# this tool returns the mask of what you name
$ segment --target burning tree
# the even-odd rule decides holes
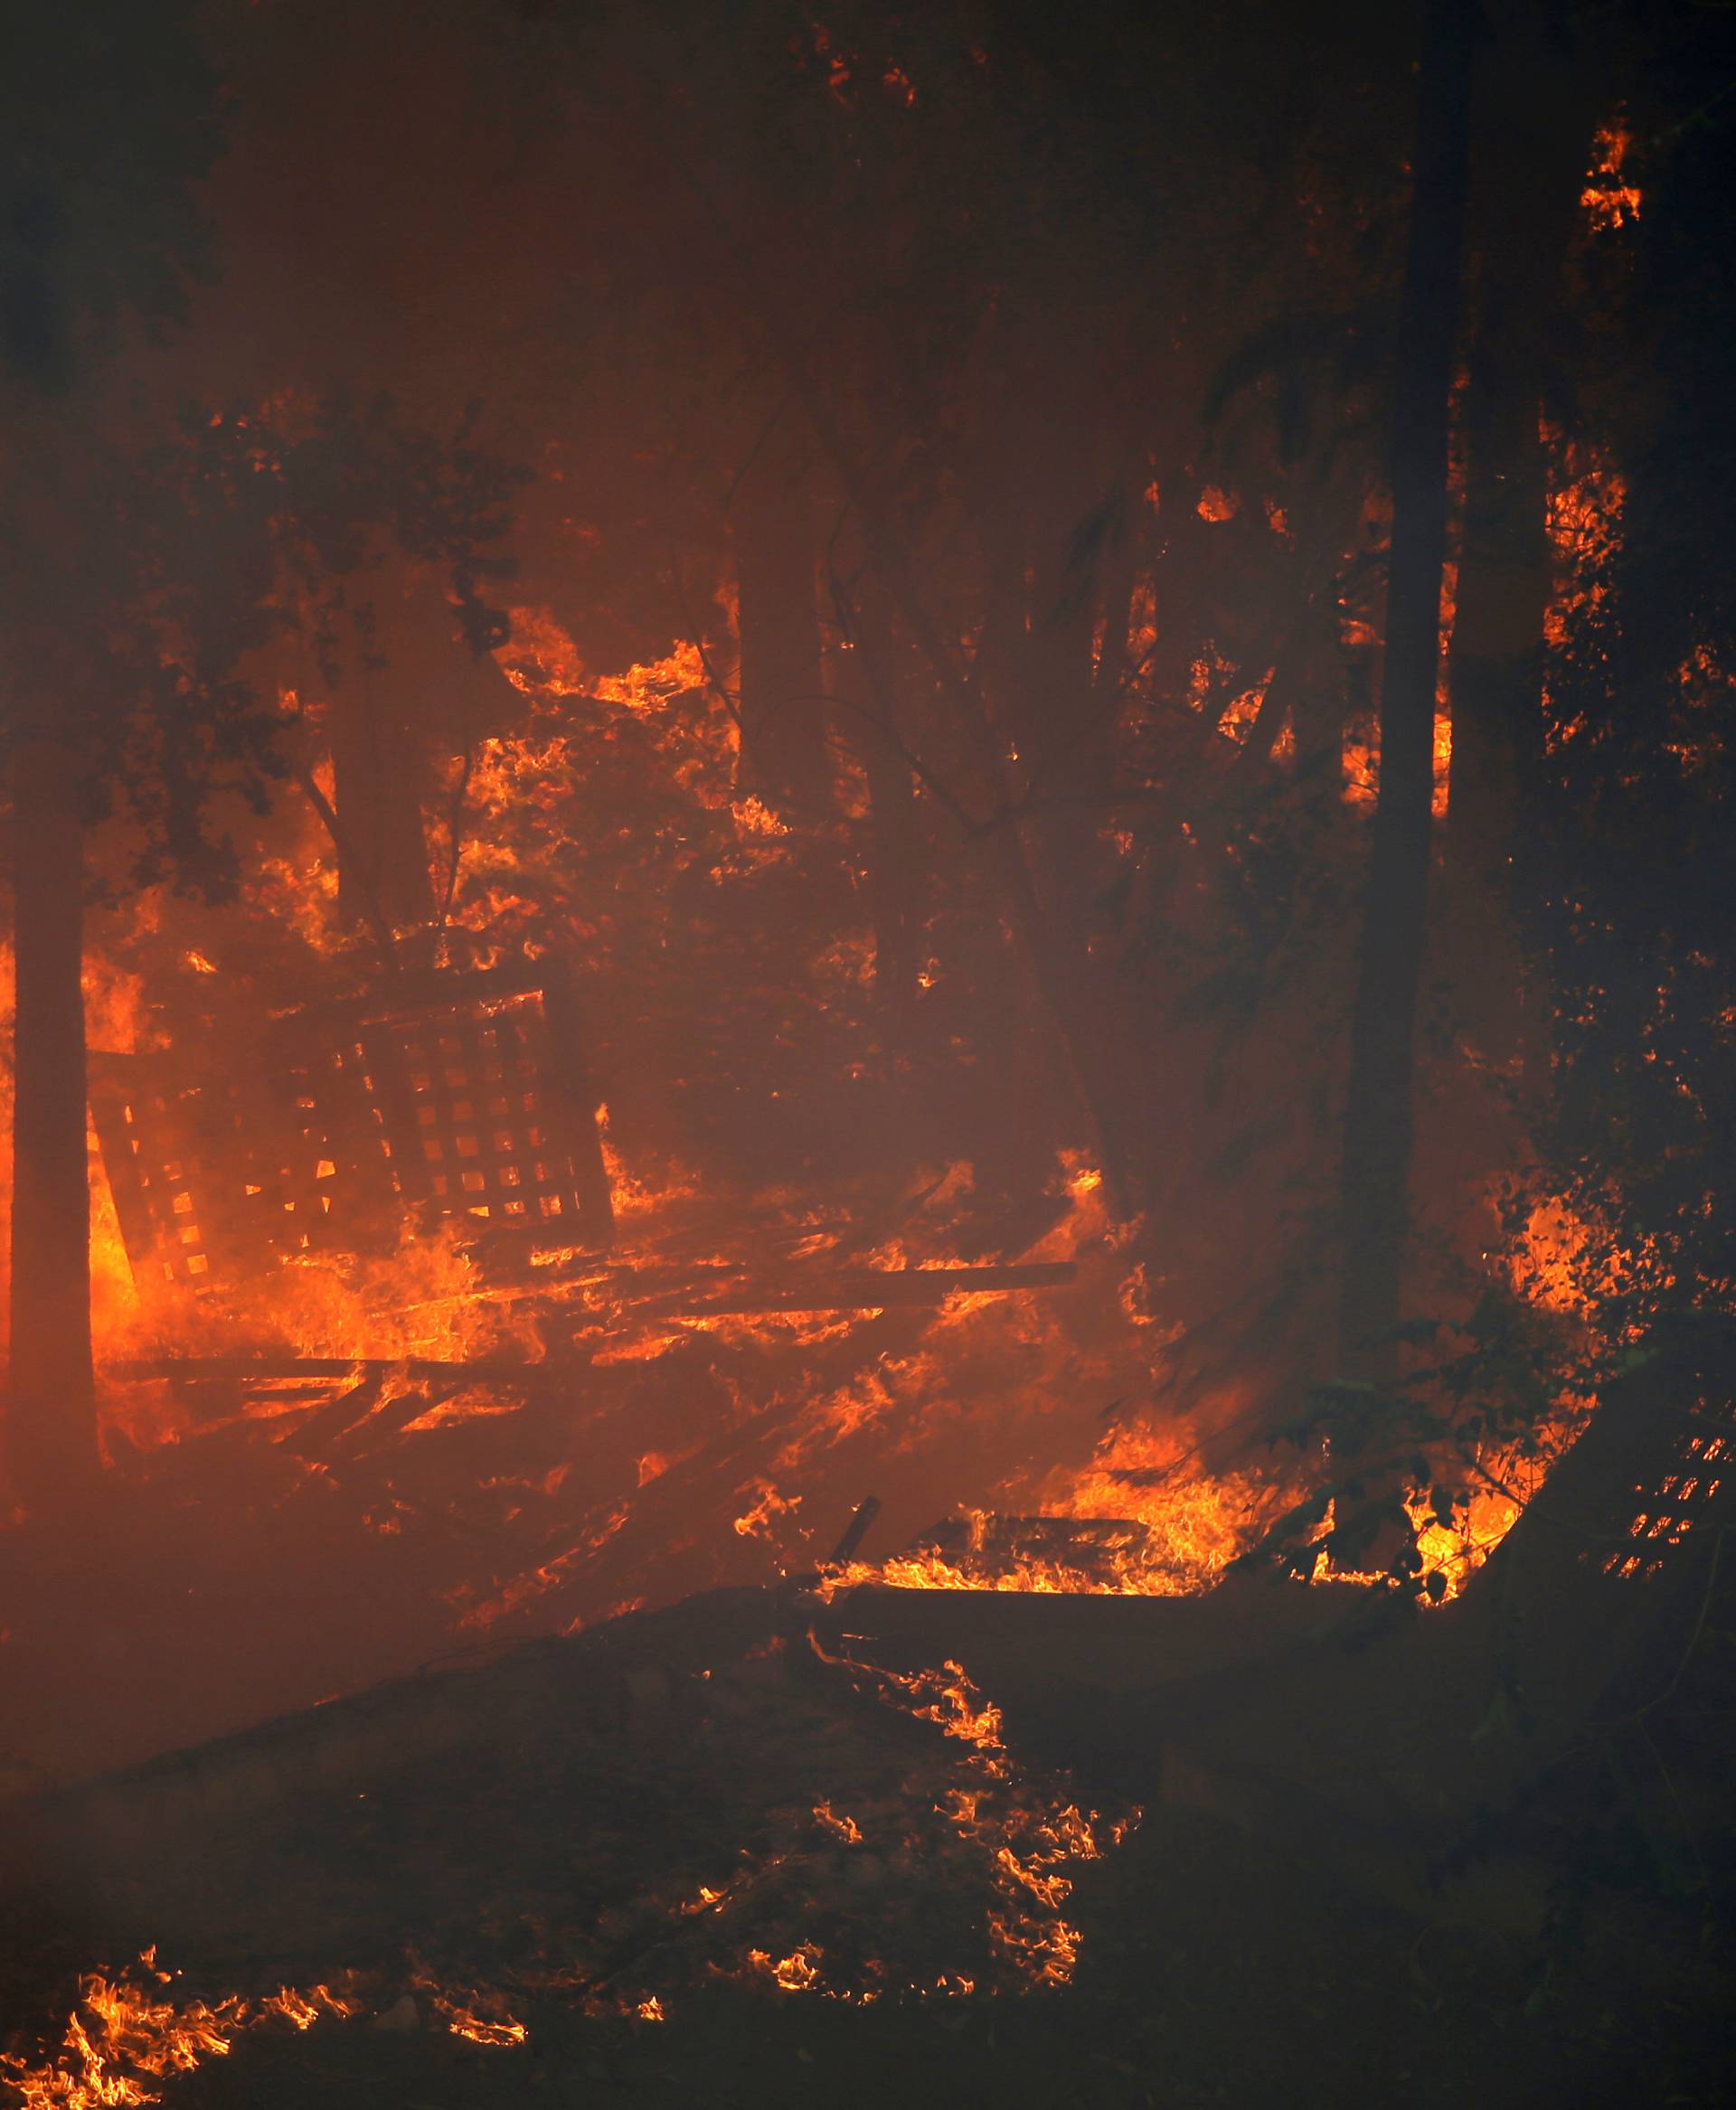
[[[103,637],[127,626],[118,602],[150,592],[117,517],[134,493],[90,376],[127,314],[160,325],[184,308],[185,277],[204,257],[189,188],[215,155],[213,77],[182,9],[102,7],[76,26],[43,9],[29,10],[7,88],[8,217],[13,238],[4,281],[5,378],[18,443],[9,468],[10,766],[18,988],[9,1457],[14,1482],[33,1493],[86,1481],[97,1464],[90,1344],[82,994],[82,833],[98,779],[113,784],[144,696],[168,705],[164,731],[186,748],[184,790],[173,794],[182,832],[202,788],[193,708],[216,706],[207,758],[246,777],[256,744],[250,726],[223,720],[232,701],[199,669],[138,658],[136,637]]]
[[[478,591],[515,477],[459,437],[446,447],[394,422],[385,406],[184,414],[157,437],[140,437],[133,404],[104,378],[102,357],[124,311],[165,326],[184,313],[184,276],[203,259],[188,186],[216,153],[212,81],[203,53],[176,17],[119,9],[94,24],[92,51],[38,23],[29,68],[19,71],[8,349],[20,443],[11,477],[10,624],[16,655],[10,749],[17,1019],[8,1469],[14,1496],[32,1505],[71,1496],[98,1466],[90,1346],[82,965],[87,829],[109,817],[126,838],[133,881],[212,900],[234,890],[234,843],[205,820],[212,805],[231,798],[260,813],[285,770],[282,705],[244,677],[243,662],[288,626],[330,655],[340,613],[366,646],[370,610],[347,589],[370,560],[369,536],[390,534],[410,560],[444,574],[450,629],[479,658],[503,634]],[[378,826],[346,770],[328,821],[352,851],[345,862],[384,956],[393,959],[394,932],[375,867],[356,862]],[[137,113],[132,74],[146,61],[159,84],[148,123],[117,124],[117,109]],[[113,247],[116,217],[131,213],[137,224],[127,245]],[[49,103],[60,111],[53,134],[32,137]],[[50,84],[77,79],[79,96],[64,105]]]

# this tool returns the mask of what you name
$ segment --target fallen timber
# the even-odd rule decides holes
[[[110,1366],[113,1376],[129,1381],[173,1380],[186,1386],[244,1389],[252,1400],[294,1401],[307,1396],[302,1385],[356,1383],[396,1374],[414,1382],[464,1384],[492,1382],[520,1389],[561,1383],[589,1355],[578,1349],[545,1361],[495,1356],[468,1360],[423,1357],[316,1356],[269,1352],[205,1356],[164,1355],[126,1359]],[[1076,1264],[1060,1262],[859,1271],[779,1287],[675,1291],[631,1305],[634,1316],[701,1320],[715,1317],[938,1307],[955,1295],[1005,1295],[1063,1287],[1077,1279]]]
[[[1712,1333],[1667,1352],[1610,1389],[1591,1427],[1495,1559],[1455,1604],[1420,1614],[1392,1594],[1234,1577],[1200,1597],[1159,1598],[860,1588],[826,1597],[797,1589],[708,1592],[658,1613],[629,1615],[569,1639],[528,1641],[464,1669],[440,1668],[15,1807],[6,1825],[12,1856],[75,1875],[107,1928],[199,1945],[251,1908],[212,1878],[187,1890],[176,1870],[217,1870],[267,1813],[317,1787],[345,1806],[387,1783],[426,1800],[432,1820],[461,1829],[466,1814],[441,1801],[440,1774],[458,1752],[486,1770],[526,1749],[562,1749],[574,1738],[659,1755],[693,1698],[732,1663],[750,1691],[800,1674],[813,1634],[825,1661],[856,1656],[897,1666],[962,1662],[1023,1748],[1146,1804],[1154,1834],[1209,1821],[1318,1866],[1320,1878],[1439,1922],[1457,1908],[1441,1876],[1472,1829],[1511,1809],[1524,1832],[1524,1799],[1544,1773],[1668,1700],[1694,1648],[1717,1576],[1716,1550],[1731,1524],[1730,1481],[1687,1469],[1731,1441],[1731,1342]],[[1526,1716],[1516,1730],[1490,1717],[1502,1695]],[[1516,1912],[1534,1902],[1515,1878]],[[1637,1550],[1651,1572],[1623,1572]],[[1487,1907],[1467,1890],[1467,1914]]]
[[[395,1926],[402,1869],[307,1848],[344,1813],[384,1805],[440,1841],[464,1842],[475,1823],[466,1794],[549,1752],[619,1794],[679,1756],[691,1710],[731,1709],[775,1750],[786,1691],[854,1658],[900,1668],[957,1661],[1004,1713],[1010,1746],[1146,1805],[1149,1854],[1207,1824],[1262,1842],[1300,1880],[1326,1882],[1435,1926],[1491,1911],[1478,1872],[1442,1876],[1490,1810],[1515,1808],[1545,1768],[1668,1695],[1694,1644],[1730,1508],[1712,1475],[1684,1489],[1684,1462],[1729,1440],[1731,1388],[1721,1342],[1664,1357],[1615,1388],[1544,1501],[1456,1604],[1418,1614],[1392,1594],[1233,1576],[1200,1597],[858,1589],[726,1589],[440,1667],[10,1807],[0,1820],[0,1850],[14,1895],[35,1881],[79,1898],[93,1940],[165,1940],[182,1955],[254,1953],[329,1961],[331,1932]],[[1507,1843],[1498,1869],[1515,1918],[1542,1908],[1522,1844]],[[1672,1539],[1641,1491],[1674,1484],[1673,1528],[1699,1493],[1693,1529]],[[1512,1693],[1532,1718],[1523,1734],[1480,1727],[1497,1694]],[[634,1823],[626,1802],[599,1813],[618,1828]],[[1635,1546],[1656,1573],[1622,1572]]]
[[[863,1270],[778,1287],[747,1287],[713,1297],[660,1300],[650,1308],[671,1317],[701,1317],[808,1312],[869,1311],[882,1308],[938,1306],[953,1295],[1001,1295],[1063,1287],[1077,1279],[1076,1263],[1058,1262]]]
[[[687,1318],[938,1306],[955,1295],[1005,1295],[1063,1287],[1077,1280],[1077,1265],[1068,1262],[864,1270],[777,1286],[730,1288],[713,1295],[705,1286],[657,1294],[646,1301],[631,1300],[631,1272],[604,1278],[608,1290],[621,1293],[635,1314]],[[230,1380],[275,1378],[337,1379],[382,1371],[399,1371],[414,1378],[456,1375],[524,1379],[542,1366],[533,1361],[501,1357],[458,1360],[424,1357],[314,1356],[262,1352],[205,1357],[169,1355],[127,1359],[111,1365],[115,1376],[133,1380],[176,1377]]]
[[[996,1670],[1017,1671],[1023,1714],[1063,1720],[1095,1679],[1163,1663],[1203,1606],[1180,1600],[1076,1598],[960,1604],[935,1592],[918,1608],[848,1594],[828,1607],[798,1588],[711,1590],[656,1613],[631,1613],[575,1635],[542,1637],[432,1664],[419,1672],[116,1772],[0,1805],[0,1870],[13,1897],[42,1887],[78,1901],[90,1941],[110,1952],[160,1940],[180,1958],[266,1953],[328,1968],[331,1930],[365,1927],[394,1912],[407,1871],[309,1849],[320,1827],[375,1801],[461,1842],[476,1823],[466,1799],[476,1781],[542,1764],[541,1753],[604,1778],[658,1773],[703,1718],[727,1717],[774,1740],[784,1696],[812,1685],[849,1687],[848,1663],[879,1655],[882,1612],[917,1611],[921,1630],[883,1634],[894,1654],[901,1637],[921,1662],[983,1653],[982,1614],[999,1614],[1008,1647]],[[1239,1617],[1232,1593],[1205,1615],[1204,1628],[1225,1644]],[[884,1712],[871,1698],[857,1711],[872,1726]],[[1032,1617],[1022,1648],[1014,1633],[1021,1609]],[[837,1784],[803,1778],[813,1796]]]
[[[133,1358],[109,1366],[115,1377],[130,1380],[181,1379],[224,1383],[300,1380],[352,1380],[396,1372],[413,1380],[461,1378],[467,1381],[494,1379],[528,1381],[554,1373],[544,1364],[498,1357],[461,1360],[416,1357],[317,1357],[263,1353],[210,1356],[168,1356]]]
[[[913,1652],[956,1653],[995,1700],[988,1625],[1005,1628],[1003,1675],[1024,1690],[1005,1737],[1024,1767],[1025,1720],[1067,1729],[1099,1675],[1156,1673],[1195,1625],[1234,1639],[1237,1595],[1249,1619],[1357,1595],[1242,1580],[1202,1599],[992,1598],[868,1591],[840,1595],[818,1616],[821,1654],[806,1645],[816,1601],[787,1593],[731,1590],[413,1677],[0,1813],[1,1886],[26,1966],[15,2008],[58,2021],[72,1970],[153,1947],[199,1992],[307,1985],[357,1966],[362,2017],[316,2031],[311,2056],[287,2030],[220,2062],[185,2094],[203,2104],[519,2102],[589,2060],[576,2099],[600,2104],[812,2103],[814,2047],[827,2064],[894,2044],[887,2083],[838,2100],[909,2101],[913,2057],[944,2058],[967,2002],[799,2002],[750,1989],[751,2006],[720,2006],[720,1977],[755,1942],[777,1957],[797,1939],[863,1926],[897,1934],[896,1962],[933,1926],[956,1944],[982,1910],[947,1859],[896,1875],[904,1828],[872,1793],[877,1767],[923,1763],[920,1728],[856,1692],[843,1656],[887,1663],[891,1619],[909,1616]],[[1284,2085],[1299,2058],[1320,2057],[1367,2008],[1375,1959],[1391,1964],[1376,1989],[1414,2034],[1419,1983],[1447,2042],[1478,2041],[1495,1973],[1514,1976],[1511,1940],[1489,1917],[1489,1896],[1432,1892],[1404,1917],[1370,1916],[1352,1851],[1340,1836],[1247,1828],[1166,1750],[1138,1752],[1145,1816],[1131,1836],[1080,1878],[1068,1909],[1082,1936],[1088,1973],[1066,2000],[994,2001],[986,2017],[1011,2046],[1028,2088],[986,2091],[984,2047],[966,2038],[945,2100],[1149,2105],[1144,2068],[1121,2094],[1090,2052],[1161,1995],[1162,2057],[1210,2077],[1207,2086],[1163,2099],[1344,2105],[1369,2099],[1335,2072],[1324,2088]],[[1560,2035],[1513,2029],[1484,2098],[1506,2109],[1657,2100],[1646,2085],[1601,2089],[1608,2040],[1589,2031],[1565,2079]],[[1265,2002],[1301,1969],[1314,2033],[1278,2032],[1285,2068],[1225,2093],[1222,1986]],[[531,2047],[493,2083],[428,2005],[439,1979],[457,1988],[506,1986]],[[571,2018],[571,2003],[605,1991],[627,2010],[644,1984],[674,1987],[667,2030]],[[861,1843],[782,1850],[818,1795],[862,1822]],[[746,2045],[765,2040],[790,2085],[720,2093],[719,2072],[748,2072]],[[519,1974],[530,1937],[561,1973],[544,1992]],[[392,1960],[410,1945],[430,1960],[408,1983]],[[1700,1987],[1666,1985],[1672,2028]],[[1448,2104],[1463,2085],[1449,2068],[1438,2089],[1410,2100]],[[1648,1921],[1620,1952],[1651,1950]]]

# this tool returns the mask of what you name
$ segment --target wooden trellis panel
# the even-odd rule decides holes
[[[343,1191],[339,1166],[353,1154],[337,1144],[312,1071],[305,1064],[278,1068],[242,1060],[229,1072],[190,1079],[172,1056],[92,1056],[90,1101],[120,1227],[134,1268],[195,1287],[250,1274],[336,1239],[334,1209]]]
[[[542,987],[504,992],[486,988],[458,1002],[382,1008],[371,1016],[356,1016],[346,1049],[371,1078],[401,1194],[440,1214],[470,1216],[500,1229],[534,1229],[607,1244],[612,1216],[592,1110],[567,1079],[548,993]]]
[[[194,1072],[176,1055],[93,1056],[90,1094],[93,1117],[133,1267],[196,1287],[246,1276],[313,1249],[360,1250],[392,1240],[410,1210],[602,1247],[612,1239],[612,1210],[594,1114],[562,991],[490,975],[409,978],[387,994],[297,1012],[271,1022],[260,1043],[222,1069]]]
[[[1605,1555],[1606,1571],[1624,1577],[1645,1578],[1657,1574],[1691,1531],[1721,1523],[1730,1512],[1729,1489],[1736,1486],[1736,1402],[1727,1389],[1703,1380],[1685,1394],[1679,1422],[1665,1436],[1669,1462],[1665,1470],[1635,1489],[1636,1512],[1628,1527],[1628,1543]]]
[[[1710,1317],[1661,1342],[1647,1361],[1611,1384],[1581,1436],[1552,1469],[1489,1564],[1492,1572],[1524,1571],[1525,1588],[1536,1596],[1571,1587],[1573,1578],[1652,1581],[1681,1568],[1683,1555],[1704,1544],[1710,1532],[1736,1520],[1736,1329]]]

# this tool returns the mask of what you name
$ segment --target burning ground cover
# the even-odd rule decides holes
[[[691,1587],[814,1567],[824,1560],[864,1485],[880,1494],[883,1543],[911,1539],[948,1505],[940,1491],[1052,1487],[1056,1443],[1073,1446],[1083,1469],[1099,1442],[1097,1403],[1149,1381],[1139,1335],[1120,1309],[1117,1258],[1061,1183],[1024,1264],[1078,1279],[1024,1293],[928,1292],[921,1260],[939,1283],[969,1230],[948,1227],[955,1202],[908,1220],[895,1247],[874,1227],[886,1199],[720,1211],[690,1199],[627,1221],[623,1246],[609,1258],[555,1258],[525,1284],[501,1283],[449,1240],[409,1251],[403,1263],[306,1262],[263,1284],[258,1304],[203,1300],[195,1333],[153,1343],[179,1378],[114,1375],[111,1561],[169,1562],[193,1590],[269,1591],[273,1559],[328,1564],[321,1596],[360,1583],[363,1599],[339,1632],[310,1630],[293,1610],[285,1640],[311,1653],[309,1700],[355,1677],[343,1653],[374,1648],[381,1672],[486,1635],[574,1626],[633,1599],[662,1603]],[[166,1494],[175,1504],[231,1504],[200,1541],[172,1551],[150,1531],[149,1510]],[[843,1310],[755,1312],[758,1304],[802,1302],[804,1276],[828,1304],[854,1267],[852,1297],[918,1292],[922,1301]],[[1233,1548],[1227,1521],[1205,1552],[1171,1562],[1167,1587],[1198,1587]],[[14,1559],[58,1559],[53,1541],[26,1532],[11,1540]],[[85,1730],[101,1740],[124,1727],[86,1713]],[[267,1344],[288,1333],[296,1353],[274,1365]],[[148,1653],[169,1637],[143,1630],[134,1644]],[[18,1627],[14,1663],[29,1661],[30,1633]],[[367,1632],[382,1613],[396,1635]]]
[[[372,1257],[311,1251],[250,1282],[186,1294],[137,1286],[104,1343],[111,1467],[106,1561],[94,1568],[59,1534],[14,1531],[7,1550],[21,1580],[49,1565],[91,1609],[71,1648],[62,1619],[38,1635],[20,1615],[9,1644],[14,1673],[56,1699],[14,1742],[14,1764],[72,1773],[149,1750],[157,1720],[217,1731],[479,1642],[576,1628],[632,1604],[664,1604],[691,1589],[822,1568],[863,1493],[880,1502],[872,1537],[827,1587],[875,1579],[907,1587],[1174,1595],[1206,1590],[1318,1484],[1319,1457],[1267,1446],[1233,1389],[1180,1415],[1157,1404],[1188,1371],[1189,1343],[1158,1316],[1136,1224],[1111,1218],[1094,1167],[1063,1160],[1033,1208],[979,1197],[969,1165],[810,1192],[720,1193],[678,1165],[636,1173],[606,1141],[620,1229],[609,1253],[549,1242],[505,1256],[451,1220]],[[1416,1515],[1428,1559],[1460,1583],[1518,1512],[1492,1446],[1458,1510]],[[281,1646],[184,1714],[211,1648],[231,1652],[248,1620],[275,1626]],[[132,1665],[118,1688],[105,1665],[124,1653]]]
[[[799,1607],[745,1598],[601,1634],[594,1649],[448,1679],[445,1748],[430,1742],[427,1697],[402,1691],[396,1721],[313,1718],[326,1757],[280,1753],[269,1729],[214,1754],[189,1801],[147,1769],[68,1822],[98,1826],[83,1854],[96,1916],[119,1943],[147,1916],[172,1926],[183,1972],[160,1971],[154,1948],[130,1972],[88,1976],[59,2051],[9,2054],[4,2084],[21,2106],[177,2099],[174,2078],[224,2055],[244,2032],[286,2033],[362,2014],[381,2029],[420,2028],[510,2052],[564,2012],[661,2024],[712,1986],[866,2006],[1064,1989],[1076,1974],[1082,1936],[1069,1916],[1074,1873],[1118,1846],[1138,1812],[1105,1818],[1080,1807],[1069,1784],[1014,1758],[996,1709],[956,1664],[908,1672],[826,1650],[799,1624]],[[236,1991],[233,1958],[247,1955],[260,1991]],[[464,1688],[476,1676],[491,1688],[480,1716]],[[227,1990],[201,1998],[199,1986],[228,1970]],[[333,1945],[349,1945],[344,1964],[316,1960]]]

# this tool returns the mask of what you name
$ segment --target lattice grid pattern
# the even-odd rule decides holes
[[[1629,1544],[1607,1559],[1606,1571],[1625,1578],[1644,1578],[1659,1573],[1675,1549],[1697,1527],[1705,1526],[1723,1503],[1721,1498],[1736,1456],[1736,1402],[1704,1388],[1694,1395],[1672,1446],[1673,1463],[1653,1485],[1634,1490],[1640,1506],[1630,1525]]]
[[[391,1070],[398,1083],[395,1111],[410,1130],[398,1143],[399,1174],[405,1192],[425,1194],[439,1211],[514,1224],[575,1219],[580,1210],[568,1142],[551,1123],[547,1022],[540,993],[530,992],[464,1009],[392,1015],[363,1025],[357,1045],[375,1071]]]
[[[330,1241],[335,1201],[340,1195],[339,1158],[310,1068],[178,1082],[165,1058],[93,1056],[90,1106],[125,1243],[134,1267],[192,1286],[203,1286],[213,1276],[244,1276]]]
[[[608,1242],[611,1217],[593,1114],[563,1078],[573,1052],[558,1045],[544,990],[445,984],[438,998],[391,1004],[355,1003],[276,1021],[265,1046],[222,1074],[192,1078],[172,1055],[93,1057],[90,1107],[132,1266],[195,1287],[253,1274],[311,1249],[357,1250],[394,1238],[409,1208],[486,1220],[492,1229],[559,1226],[563,1235]]]

